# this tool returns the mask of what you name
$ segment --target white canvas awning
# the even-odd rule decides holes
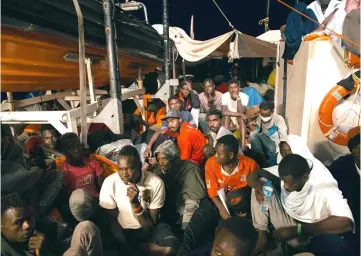
[[[280,30],[270,30],[266,32],[258,36],[257,35],[257,40],[258,39],[272,43],[277,44],[281,39],[281,34]]]
[[[204,41],[195,40],[191,39],[183,29],[176,27],[169,27],[169,37],[174,43],[181,57],[189,62],[197,62],[208,57],[227,57],[231,60],[241,58],[251,58],[274,57],[276,56],[277,46],[273,44],[239,32],[235,30],[211,39]],[[152,25],[160,34],[163,34],[163,29],[162,25]]]

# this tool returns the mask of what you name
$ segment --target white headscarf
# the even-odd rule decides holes
[[[287,213],[289,215],[296,220],[307,223],[312,223],[317,222],[329,217],[326,202],[328,198],[332,196],[335,199],[343,200],[342,192],[338,188],[338,184],[329,171],[318,159],[316,159],[310,151],[301,137],[294,135],[288,135],[288,143],[290,146],[293,154],[298,154],[307,160],[311,168],[309,178],[300,192],[295,191],[290,193],[285,190],[283,181],[281,181],[281,200],[283,207]],[[352,214],[346,209],[345,211],[340,210],[340,215],[352,218]],[[277,168],[277,175],[278,177],[278,165],[277,167],[273,167],[271,172],[274,174],[275,169]],[[282,160],[282,156],[279,153],[278,163]]]

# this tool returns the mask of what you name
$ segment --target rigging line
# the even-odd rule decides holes
[[[325,29],[326,29],[330,31],[335,35],[340,38],[345,40],[354,45],[360,48],[361,48],[361,46],[357,43],[354,42],[350,39],[328,28],[323,24],[321,24],[317,21],[316,21],[303,13],[294,8],[288,4],[284,2],[281,0],[275,0],[279,2],[290,9],[303,16],[308,19],[317,24]]]
[[[222,10],[216,2],[215,0],[212,0],[213,2],[219,10],[226,20],[231,28],[234,30],[235,28],[229,20]]]

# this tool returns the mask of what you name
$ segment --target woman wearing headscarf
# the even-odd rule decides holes
[[[158,165],[153,171],[163,179],[166,189],[166,197],[164,205],[162,209],[161,218],[167,223],[174,227],[176,224],[181,223],[182,231],[186,228],[195,211],[198,209],[200,200],[206,196],[205,184],[199,168],[190,161],[181,160],[178,147],[171,140],[164,141],[156,150],[155,153]]]

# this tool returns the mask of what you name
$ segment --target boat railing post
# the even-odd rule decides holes
[[[121,120],[123,119],[123,115],[121,99],[122,99],[119,78],[120,75],[117,50],[116,39],[116,28],[114,22],[114,0],[103,0],[104,21],[105,25],[105,30],[107,50],[110,89],[111,101],[114,107],[113,109],[116,109],[117,113],[113,113],[118,117],[116,121],[116,128],[122,135],[123,131],[123,123]]]
[[[7,94],[7,100],[9,104],[9,111],[14,111],[14,105],[13,94],[14,93],[10,92],[5,93]]]
[[[94,89],[94,85],[92,71],[91,67],[92,65],[92,60],[90,58],[86,58],[85,63],[86,63],[87,71],[88,82],[90,97],[91,103],[95,103],[96,102]]]
[[[72,0],[76,11],[78,22],[78,28],[79,60],[79,72],[80,94],[80,114],[81,130],[80,139],[83,145],[87,147],[87,135],[88,127],[87,123],[86,104],[87,95],[86,94],[86,79],[85,56],[85,49],[84,32],[84,28],[83,17],[80,6],[77,0]]]
[[[138,71],[138,75],[137,80],[138,87],[139,89],[143,89],[143,70],[140,66],[137,71]]]
[[[165,85],[168,91],[168,95],[170,95],[170,56],[169,37],[169,19],[168,4],[168,0],[163,0],[163,32],[164,52],[164,61],[165,81]]]

